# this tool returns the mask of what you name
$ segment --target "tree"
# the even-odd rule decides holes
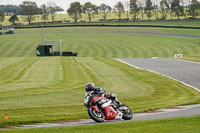
[[[40,13],[40,11],[35,2],[27,1],[25,1],[21,4],[20,5],[19,11],[20,15],[24,15],[25,16],[24,20],[28,21],[29,26],[31,23],[35,18],[34,14],[35,15],[36,15]]]
[[[173,15],[172,6],[172,1],[174,0],[167,0],[168,5],[169,9],[168,7],[169,11],[169,12],[171,20],[172,20]]]
[[[159,12],[158,2],[159,1],[155,0],[153,6],[153,10],[155,17],[156,15],[156,20],[158,20]]]
[[[58,11],[65,11],[63,9],[57,6],[55,2],[51,1],[50,1],[46,3],[48,4],[47,5],[48,15],[49,13],[52,21],[53,23],[56,15],[57,10]]]
[[[173,13],[176,13],[174,14],[178,17],[178,21],[181,15],[182,16],[184,11],[182,10],[184,10],[183,6],[180,5],[180,0],[173,0],[171,4],[171,8]]]
[[[11,12],[17,15],[19,10],[19,6],[13,5],[0,5],[0,9],[4,12]]]
[[[137,2],[137,0],[130,0],[130,11],[133,15],[134,19],[135,22],[136,20],[136,18],[140,10],[139,9]]]
[[[93,15],[98,13],[98,9],[96,5],[95,5],[90,2],[86,2],[82,7],[82,12],[87,14],[88,16],[89,22],[91,22],[91,19]]]
[[[192,0],[191,3],[189,10],[189,14],[191,15],[193,19],[197,16],[198,16],[198,11],[200,7],[200,3],[196,0]]]
[[[188,12],[188,8],[190,0],[181,0],[181,1],[183,8],[183,14],[185,18],[185,20],[186,20]]]
[[[56,11],[54,7],[48,7],[48,12],[50,15],[52,23],[53,21],[54,23],[54,21],[56,14],[55,13]]]
[[[129,16],[130,6],[130,2],[129,1],[125,1],[124,5],[126,14],[127,20],[129,20]]]
[[[4,21],[5,16],[3,11],[0,9],[0,22]]]
[[[161,0],[160,3],[160,12],[162,16],[162,20],[165,20],[167,16],[167,12],[168,13],[170,9],[170,5],[168,0]]]
[[[151,0],[146,0],[146,4],[145,11],[146,14],[149,19],[149,21],[152,16],[152,12],[153,8]]]
[[[121,2],[117,2],[114,7],[114,9],[113,9],[116,14],[118,15],[119,19],[120,20],[121,20],[121,16],[124,11],[124,7],[122,3]]]
[[[110,11],[111,13],[111,7],[110,6],[105,4],[101,4],[98,8],[100,13],[102,14],[104,21],[106,21],[107,16]]]
[[[71,3],[69,8],[68,8],[67,12],[70,16],[73,20],[74,18],[75,23],[78,22],[76,21],[82,17],[81,12],[82,12],[80,2],[74,2],[72,3]]]
[[[8,21],[10,21],[14,26],[15,24],[15,22],[20,20],[18,19],[17,15],[14,15],[10,17]]]
[[[42,6],[41,4],[41,14],[42,18],[44,21],[45,23],[47,19],[48,21],[48,18],[49,14],[48,9],[44,3]]]
[[[145,0],[138,0],[139,11],[142,19],[143,20],[145,12]]]

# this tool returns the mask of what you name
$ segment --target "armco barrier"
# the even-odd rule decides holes
[[[19,29],[30,28],[49,28],[53,27],[51,28],[56,27],[150,27],[165,28],[175,28],[190,29],[200,29],[200,27],[196,27],[180,26],[168,26],[152,25],[116,25],[100,24],[92,24],[90,25],[86,24],[88,25],[84,24],[75,24],[71,25],[68,24],[64,25],[47,25],[39,26],[41,25],[33,26],[15,26],[15,29]]]

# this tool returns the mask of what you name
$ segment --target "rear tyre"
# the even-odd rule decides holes
[[[133,114],[131,110],[128,106],[123,104],[124,105],[120,105],[119,108],[119,112],[120,110],[123,114],[122,119],[127,120],[129,120],[133,118]]]
[[[105,117],[101,110],[97,111],[96,111],[91,107],[89,107],[88,110],[88,114],[94,121],[99,122],[104,122]]]

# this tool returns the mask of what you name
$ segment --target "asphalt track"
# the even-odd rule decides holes
[[[161,74],[168,77],[178,81],[200,92],[200,63],[189,61],[181,60],[179,59],[157,58],[119,58],[115,60],[117,60],[139,69],[142,69]]]
[[[156,32],[145,32],[131,31],[119,31],[121,30],[117,31],[97,31],[93,30],[95,31],[79,31],[77,32],[86,33],[105,33],[120,34],[136,34],[151,35],[166,36],[170,36],[181,37],[185,37],[196,38],[200,38],[200,35],[183,34],[173,33]]]
[[[144,32],[130,31],[131,32],[123,31],[114,31],[116,32],[110,31],[102,31],[103,34],[104,33],[109,33],[124,34],[137,34],[152,35],[166,36],[170,36],[183,37],[187,37],[196,38],[200,38],[200,35],[196,35],[184,34],[170,33],[156,32]],[[91,31],[95,33],[96,31]],[[101,31],[97,31],[99,32],[101,32]]]

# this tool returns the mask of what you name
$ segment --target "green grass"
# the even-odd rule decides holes
[[[190,88],[168,78],[142,70],[136,69],[112,59],[118,57],[126,57],[145,58],[157,56],[159,57],[172,58],[174,53],[183,53],[183,57],[192,60],[199,61],[200,51],[200,44],[198,38],[191,38],[164,36],[146,35],[125,33],[125,32],[140,31],[161,32],[172,33],[176,31],[171,29],[149,28],[97,28],[99,27],[87,28],[80,27],[78,28],[43,28],[44,38],[53,39],[58,39],[62,38],[63,44],[63,51],[69,51],[78,52],[78,57],[35,57],[35,49],[37,45],[42,43],[41,33],[40,29],[28,29],[16,30],[16,34],[12,35],[6,35],[0,36],[0,127],[23,124],[31,124],[41,122],[47,122],[71,120],[89,118],[86,109],[83,105],[84,91],[84,85],[88,82],[94,82],[98,86],[106,88],[108,92],[117,93],[119,99],[130,107],[135,112],[147,111],[171,106],[200,103],[200,97],[199,93]],[[190,34],[198,34],[200,30],[176,30],[180,33]],[[9,115],[9,119],[4,121],[3,117],[7,112]]]
[[[100,86],[106,88],[108,93],[109,92],[117,93],[119,99],[123,102],[130,106],[130,107],[134,112],[138,112],[157,109],[171,106],[200,103],[200,97],[199,93],[173,80],[142,70],[138,70],[127,65],[111,59],[101,58],[66,58],[62,57],[44,58],[38,58],[17,58],[11,63],[13,59],[7,58],[1,59],[0,66],[5,67],[0,70],[1,79],[0,82],[0,112],[1,116],[0,121],[0,126],[4,126],[42,122],[46,122],[70,120],[76,119],[89,118],[86,109],[83,105],[84,91],[84,85],[88,82],[95,82],[97,86]],[[7,113],[9,114],[9,120],[3,120],[3,115]],[[9,60],[7,67],[3,64]]]
[[[199,133],[200,131],[200,120],[199,122],[200,116],[196,116],[194,117],[190,117],[171,119],[155,120],[143,121],[123,122],[119,123],[101,124],[83,126],[63,127],[46,128],[26,129],[17,129],[4,131],[0,131],[0,132],[5,133],[54,133],[81,133],[86,133],[90,132],[95,133],[100,133],[104,132],[109,133],[122,133],[120,132],[127,133],[133,132],[136,133]]]
[[[42,34],[43,32],[43,38],[52,39],[62,39],[63,45],[63,51],[69,51],[78,52],[78,57],[103,57],[107,58],[122,57],[147,58],[156,56],[162,58],[172,58],[174,54],[179,53],[183,54],[184,57],[189,57],[194,56],[199,57],[200,53],[200,47],[199,38],[180,37],[166,36],[149,35],[137,34],[132,34],[128,32],[157,32],[172,33],[195,34],[199,35],[200,30],[186,30],[168,29],[154,28],[156,29],[148,28],[110,28],[92,27],[90,28],[79,27],[75,28],[44,28],[42,32],[40,29],[28,29],[16,30],[16,35],[10,35],[0,36],[1,41],[0,44],[0,57],[35,57],[35,49],[38,44],[42,44]]]

